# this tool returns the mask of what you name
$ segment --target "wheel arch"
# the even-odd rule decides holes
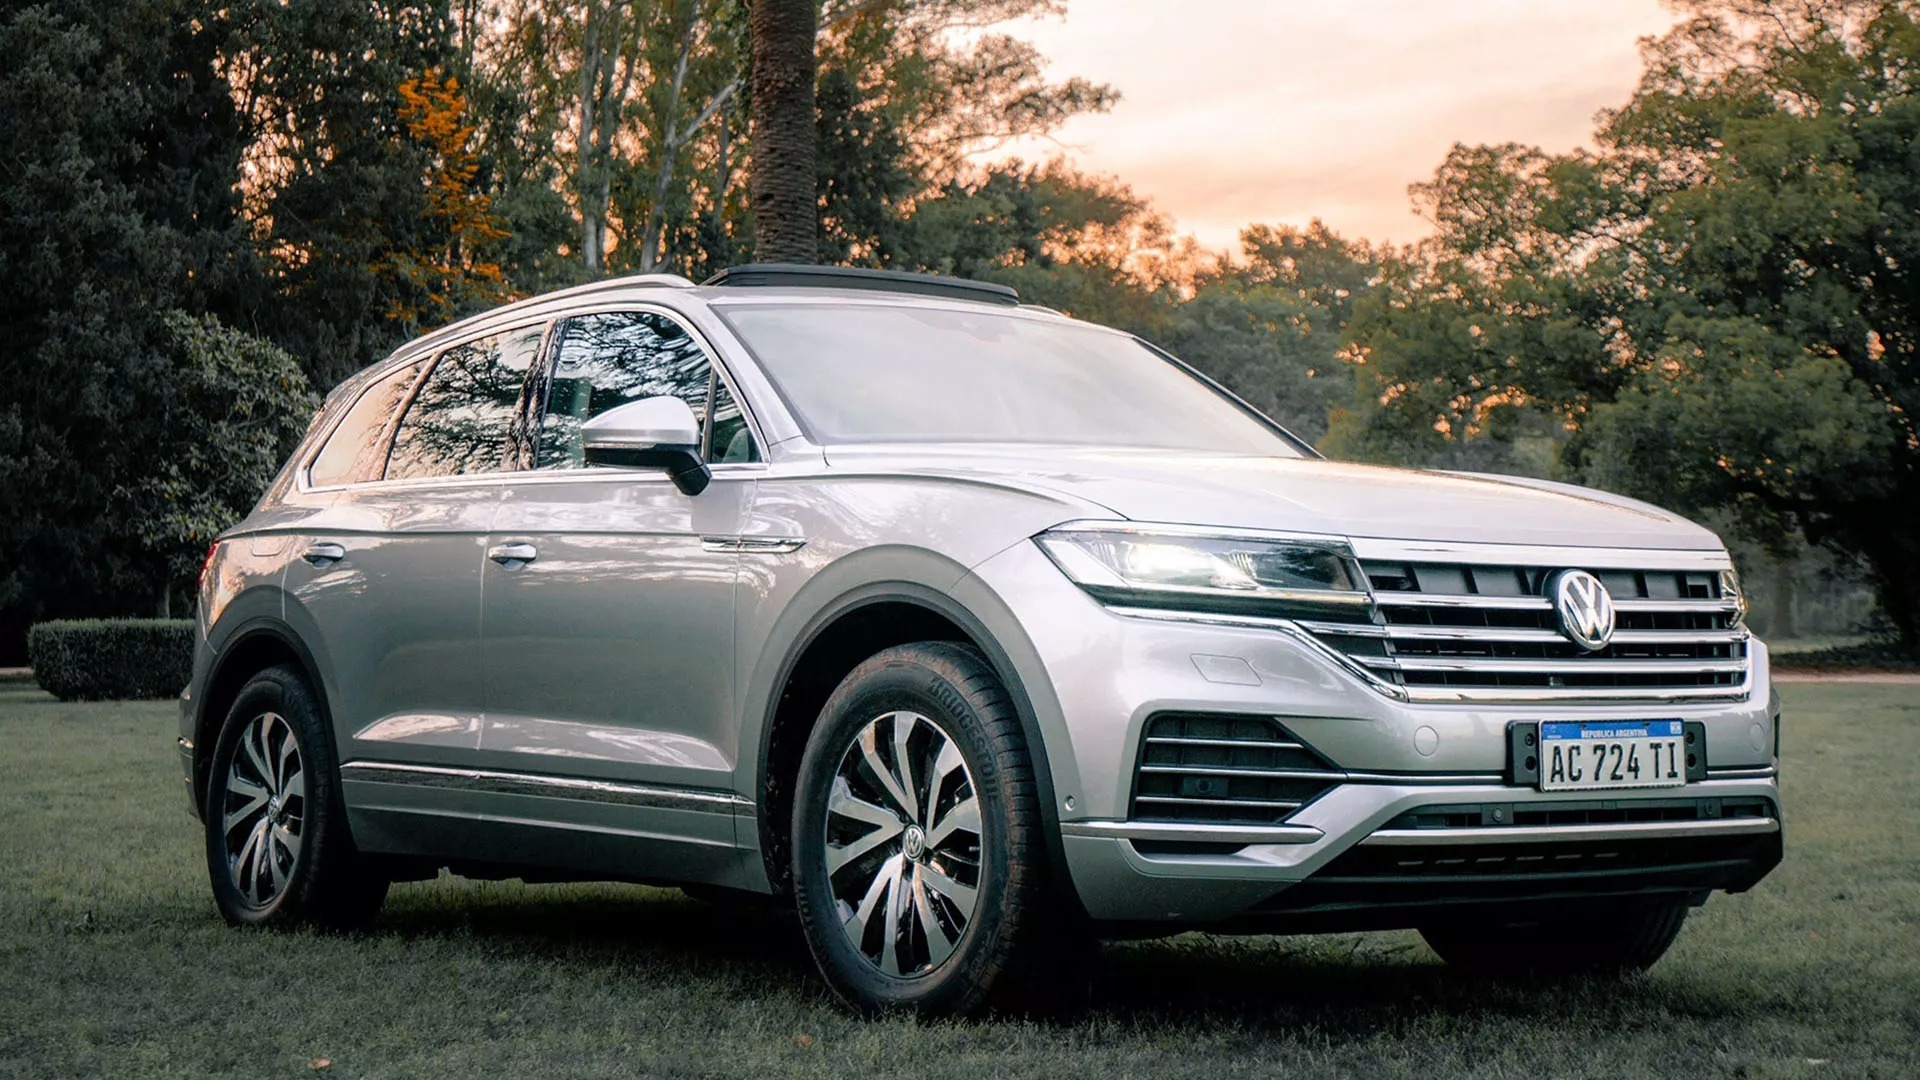
[[[781,897],[791,894],[789,839],[794,797],[793,782],[807,740],[829,695],[856,665],[886,648],[928,640],[953,641],[973,647],[984,657],[1009,694],[1019,718],[1035,772],[1051,866],[1065,879],[1065,865],[1047,749],[1031,698],[1011,658],[980,618],[948,594],[918,583],[897,581],[872,584],[846,593],[816,613],[788,651],[762,717],[755,789],[759,847],[770,890]]]
[[[322,713],[322,728],[332,737],[331,715],[317,664],[310,650],[291,629],[273,619],[257,618],[235,629],[211,660],[204,685],[200,688],[194,724],[193,794],[196,810],[204,804],[208,772],[220,726],[238,694],[252,676],[272,666],[287,664],[301,671]]]

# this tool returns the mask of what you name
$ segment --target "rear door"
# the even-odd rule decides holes
[[[577,315],[556,327],[553,372],[536,393],[532,468],[507,483],[487,546],[492,556],[483,568],[482,661],[487,698],[481,757],[485,767],[514,775],[517,786],[498,809],[503,816],[550,823],[554,830],[526,848],[577,864],[617,859],[620,870],[666,858],[684,876],[711,879],[732,862],[732,770],[736,757],[733,686],[733,594],[740,556],[734,544],[750,506],[760,456],[749,424],[699,340],[671,315],[653,310]],[[702,421],[702,441],[715,476],[701,495],[685,495],[659,470],[588,467],[579,442],[582,422],[625,402],[667,393],[684,399]]]
[[[439,770],[473,767],[484,706],[479,629],[486,538],[501,496],[503,469],[511,459],[526,378],[540,353],[546,326],[542,322],[455,345],[431,359],[374,385],[342,423],[308,468],[306,494],[316,508],[302,526],[288,571],[289,620],[309,644],[324,678],[357,837],[376,850],[427,850],[433,846],[407,834],[406,816],[459,810]]]

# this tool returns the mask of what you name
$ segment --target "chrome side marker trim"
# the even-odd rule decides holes
[[[1279,825],[1271,826],[1247,826],[1194,823],[1089,820],[1061,823],[1061,835],[1108,839],[1256,844],[1301,844],[1317,842],[1325,835],[1320,829],[1306,826]]]
[[[581,778],[389,763],[347,762],[340,767],[343,781],[381,783],[452,789],[494,794],[523,795],[608,803],[640,807],[714,813],[752,812],[754,802],[734,793],[699,789],[655,787]]]
[[[759,537],[747,536],[702,536],[703,550],[715,552],[735,552],[769,554],[784,554],[799,551],[808,542],[803,538]]]
[[[1496,843],[1525,843],[1547,841],[1661,838],[1672,837],[1753,835],[1778,831],[1781,823],[1775,818],[1740,818],[1714,821],[1687,821],[1523,827],[1518,826],[1420,829],[1382,829],[1361,840],[1362,845],[1421,847]]]

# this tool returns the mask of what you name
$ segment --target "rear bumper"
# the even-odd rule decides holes
[[[1750,888],[1780,861],[1782,836],[1777,783],[1769,776],[1699,782],[1676,788],[1580,800],[1497,784],[1346,784],[1326,794],[1282,826],[1236,826],[1085,820],[1062,824],[1062,837],[1078,892],[1091,917],[1106,923],[1257,924],[1262,930],[1302,932],[1410,927],[1474,907],[1545,908]]]

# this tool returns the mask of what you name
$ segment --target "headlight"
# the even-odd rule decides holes
[[[1342,541],[1316,538],[1247,538],[1155,530],[1151,525],[1137,528],[1074,525],[1042,533],[1036,541],[1067,576],[1097,598],[1113,604],[1282,616],[1344,613],[1349,617],[1370,602],[1354,557]]]
[[[1748,603],[1740,584],[1738,573],[1733,568],[1720,571],[1720,586],[1723,598],[1734,600],[1736,607],[1735,617],[1732,621],[1735,626],[1742,625],[1748,612]]]

